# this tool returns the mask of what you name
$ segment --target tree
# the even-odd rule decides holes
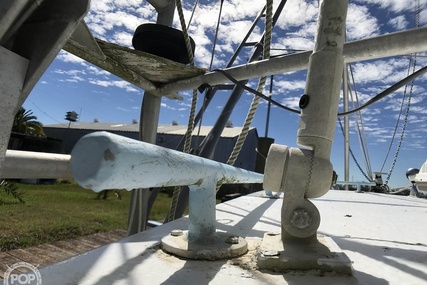
[[[11,195],[21,203],[25,203],[25,202],[22,197],[22,193],[19,190],[18,186],[16,186],[16,184],[10,182],[4,181],[6,180],[1,180],[0,183],[0,188],[2,188],[5,190],[6,194]]]
[[[30,135],[39,136],[45,136],[43,129],[43,125],[41,122],[37,121],[37,117],[32,114],[34,113],[30,110],[26,111],[25,108],[21,107],[15,116],[13,124],[12,131],[13,132]]]

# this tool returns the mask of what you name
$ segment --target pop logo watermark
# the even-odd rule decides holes
[[[39,271],[36,267],[31,264],[24,262],[18,262],[9,267],[4,274],[4,285],[42,285],[42,280],[41,275]]]

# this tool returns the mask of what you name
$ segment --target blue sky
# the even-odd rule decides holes
[[[90,122],[96,118],[101,121],[129,123],[134,119],[138,119],[144,91],[68,53],[61,51],[24,103],[24,107],[31,110],[43,124],[69,123],[64,120],[66,111],[80,112],[80,122]],[[419,27],[425,26],[427,22],[426,0],[419,1],[405,0],[351,0],[347,20],[347,41],[352,41],[415,27],[415,6],[420,2]],[[95,37],[130,48],[133,32],[139,24],[156,21],[156,12],[145,0],[92,0],[90,10],[85,20]],[[408,185],[405,175],[406,170],[411,167],[420,168],[427,157],[425,146],[427,142],[426,74],[416,80],[414,84],[407,126],[400,153],[389,183],[392,188]],[[273,54],[284,54],[283,49],[309,50],[313,48],[318,7],[318,1],[289,0],[273,32]],[[403,88],[362,111],[372,170],[379,171],[386,156],[397,121],[404,92]],[[224,3],[212,69],[223,68],[263,5],[265,1],[231,0]],[[352,67],[359,101],[364,102],[406,76],[409,65],[408,55],[390,58],[352,63]],[[212,51],[212,41],[218,15],[220,1],[201,0],[190,25],[189,32],[196,43],[196,66],[209,68]],[[273,85],[273,98],[289,107],[298,108],[298,101],[304,90],[306,71],[275,75]],[[298,115],[273,107],[271,113],[268,137],[274,137],[277,143],[295,147],[298,122]],[[183,125],[187,124],[192,91],[183,91],[183,101],[174,101],[163,97],[160,118],[160,124],[170,124],[174,119]],[[340,180],[344,179],[343,136],[337,123],[331,160]],[[203,125],[213,125],[228,97],[228,92],[218,92],[203,118]],[[236,127],[242,125],[252,98],[251,94],[245,92],[230,118]],[[258,109],[253,125],[258,131],[260,137],[265,136],[265,128],[267,104],[263,102]],[[363,165],[353,115],[351,121],[351,146],[359,162]],[[389,172],[401,132],[403,116],[396,132],[396,138],[382,172]],[[366,180],[351,161],[350,168],[350,179],[356,181]],[[244,64],[253,50],[246,48],[235,64]],[[189,20],[194,1],[185,1],[184,5],[186,20]],[[249,40],[258,41],[264,27],[260,23]],[[425,66],[426,57],[418,57],[415,70]],[[180,28],[178,17],[175,15],[175,27]],[[256,81],[250,81],[249,86],[256,87]],[[264,93],[269,94],[268,83]],[[199,93],[199,102],[204,98]]]

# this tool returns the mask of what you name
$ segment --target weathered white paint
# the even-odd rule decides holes
[[[325,196],[312,200],[323,216],[318,232],[331,238],[353,262],[354,276],[340,276],[336,274],[326,274],[320,277],[314,272],[291,272],[284,274],[266,271],[262,272],[250,267],[252,255],[266,232],[280,232],[280,218],[282,199],[267,199],[262,197],[264,193],[257,193],[222,203],[217,205],[216,216],[218,230],[223,231],[233,230],[234,234],[245,237],[249,244],[250,252],[241,259],[210,261],[191,261],[178,258],[164,253],[157,246],[161,239],[175,229],[186,229],[188,225],[188,218],[183,218],[137,234],[57,264],[40,269],[43,279],[43,285],[71,284],[88,285],[102,284],[119,285],[140,284],[161,285],[184,284],[205,284],[220,285],[243,284],[247,285],[294,284],[326,285],[337,284],[402,285],[419,285],[425,283],[427,268],[427,237],[424,226],[427,207],[427,200],[408,197],[371,193],[356,193],[352,191],[343,191],[331,190]]]
[[[16,107],[18,104],[20,94],[21,94],[29,62],[28,60],[0,46],[0,122],[0,178],[2,175],[3,161],[5,157],[14,118]]]
[[[314,236],[321,220],[316,207],[306,198],[315,198],[323,196],[330,189],[333,169],[330,159],[331,148],[335,129],[340,92],[343,59],[342,55],[345,38],[345,26],[348,1],[339,1],[325,0],[321,2],[314,50],[309,59],[308,71],[305,90],[300,102],[301,112],[297,137],[297,144],[306,148],[287,148],[287,146],[276,146],[270,149],[266,163],[266,170],[278,169],[266,175],[264,184],[268,190],[277,191],[281,189],[284,191],[284,197],[282,211],[282,238],[284,242],[288,237],[306,239]],[[280,176],[275,174],[280,170],[284,170]]]
[[[216,175],[212,177],[206,177],[205,181],[200,185],[193,185],[189,187],[189,218],[188,239],[196,241],[205,242],[214,241],[216,230],[216,221],[215,217],[216,201],[216,188],[217,182]]]
[[[215,177],[216,180],[225,184],[230,183],[262,183],[263,175],[234,167],[214,161],[135,140],[105,132],[96,132],[85,136],[76,144],[71,154],[71,169],[73,176],[81,186],[96,191],[107,189],[124,189],[131,190],[137,188],[144,188],[170,186],[200,185],[208,178]]]
[[[346,43],[343,50],[344,62],[353,62],[380,58],[384,57],[408,54],[427,50],[427,27],[403,31],[357,41]],[[273,58],[233,67],[226,69],[229,74],[238,80],[242,80],[275,74],[285,73],[300,70],[307,69],[308,60],[313,51],[307,51]],[[192,89],[204,84],[214,85],[226,83],[230,81],[222,74],[214,71],[188,79],[180,80],[163,86],[154,91],[157,94],[171,94],[179,91]]]
[[[7,150],[5,159],[2,167],[1,178],[6,179],[26,179],[24,178],[33,179],[37,179],[66,178],[71,178],[71,174],[69,166],[70,155],[36,152],[25,151]]]

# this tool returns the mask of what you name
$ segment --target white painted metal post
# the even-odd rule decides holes
[[[216,189],[217,181],[216,177],[208,177],[200,186],[196,185],[189,186],[189,216],[188,239],[194,241],[201,243],[212,243],[215,241],[216,225],[216,212]]]
[[[314,51],[310,57],[305,92],[300,101],[301,112],[297,138],[297,144],[307,149],[275,145],[271,147],[267,158],[264,185],[266,189],[277,191],[284,190],[284,196],[282,210],[282,239],[287,240],[295,238],[313,240],[320,223],[320,216],[316,207],[306,198],[315,198],[323,196],[330,188],[333,170],[330,160],[331,149],[335,128],[343,67],[343,59],[342,55],[344,42],[347,1],[323,0],[320,6],[316,40]],[[273,175],[279,171],[283,171],[283,175]]]
[[[145,188],[190,185],[190,197],[189,230],[187,236],[180,230],[162,240],[164,249],[184,257],[202,259],[213,259],[230,257],[240,255],[246,252],[247,244],[244,239],[227,234],[216,232],[215,219],[216,186],[219,182],[223,184],[252,183],[262,183],[263,175],[207,159],[131,139],[106,132],[96,132],[85,136],[79,140],[72,151],[70,164],[73,177],[83,187],[98,191],[109,189],[123,189],[131,190],[137,187]]]
[[[161,104],[161,95],[159,96],[154,95],[145,90],[141,108],[140,119],[139,140],[146,142],[156,144],[157,131]],[[150,195],[149,189],[144,189],[139,187],[132,191],[128,220],[128,236],[145,230],[148,217],[148,211],[149,207],[148,202]],[[150,4],[155,8],[158,13],[157,23],[164,25],[171,26],[173,22],[175,7],[175,0],[149,0]]]
[[[5,157],[11,131],[13,123],[16,107],[18,104],[20,94],[21,94],[29,62],[28,60],[0,46],[0,98],[1,102],[0,107],[0,177],[2,177],[1,173],[2,171],[2,165]]]
[[[96,132],[87,135],[80,139],[73,149],[70,163],[72,175],[81,186],[97,192],[108,189],[124,189],[131,190],[141,186],[145,188],[190,185],[200,185],[210,178],[215,177],[225,184],[230,183],[236,184],[241,183],[258,183],[262,182],[263,175],[207,159],[135,140],[105,132]]]
[[[353,62],[412,53],[427,50],[427,27],[392,33],[348,43],[345,44],[343,52],[344,62]],[[307,51],[273,58],[246,64],[225,69],[230,75],[239,81],[252,78],[307,69],[308,61],[312,51]],[[163,94],[170,94],[185,90],[196,88],[203,84],[215,85],[230,82],[221,72],[208,72],[208,73],[188,79],[181,80],[164,85],[152,92]]]
[[[25,179],[23,178],[34,179],[71,178],[71,173],[69,167],[70,155],[36,152],[25,151],[7,150],[5,159],[2,165],[1,178],[6,179]]]

